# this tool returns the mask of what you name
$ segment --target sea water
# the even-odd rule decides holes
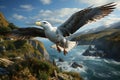
[[[52,43],[48,40],[44,39],[38,39],[43,42],[50,56],[51,62],[54,58],[56,62],[56,65],[64,71],[68,71],[69,73],[69,71],[76,72],[80,73],[80,74],[84,79],[85,80],[120,80],[120,62],[117,62],[113,60],[100,58],[101,57],[82,56],[82,54],[88,47],[88,45],[80,45],[71,50],[65,57],[62,52],[60,53],[59,53],[55,50],[49,47],[54,43]],[[71,66],[73,62],[76,62],[84,67],[81,68],[79,67],[77,68],[72,68]],[[61,58],[65,61],[63,62],[59,62],[59,60],[57,59]]]

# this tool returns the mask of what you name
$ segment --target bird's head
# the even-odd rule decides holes
[[[51,27],[52,26],[49,22],[45,21],[39,21],[35,22],[35,25],[43,27],[45,29],[47,29]]]

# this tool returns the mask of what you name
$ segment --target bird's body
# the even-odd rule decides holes
[[[65,37],[63,36],[61,30],[60,32],[59,28],[55,27],[51,27],[53,26],[48,22],[46,21],[42,21],[42,23],[46,23],[49,25],[45,27],[44,25],[43,29],[44,27],[45,36],[52,42],[56,44],[56,47],[55,45],[51,46],[53,48],[58,50],[59,52],[64,51],[64,55],[65,54],[74,47],[75,47],[76,43],[77,42],[70,41]],[[39,26],[39,23],[38,24]],[[69,44],[69,45],[68,46],[68,44]],[[70,45],[72,46],[69,46]]]
[[[21,39],[28,39],[32,37],[39,37],[37,36],[47,38],[51,41],[57,45],[55,46],[51,46],[56,49],[60,52],[60,51],[64,51],[64,55],[65,54],[70,50],[76,46],[76,42],[74,41],[70,41],[67,37],[74,33],[75,32],[81,27],[89,22],[95,21],[104,17],[111,13],[115,7],[113,7],[117,4],[112,3],[108,3],[110,4],[107,4],[93,8],[91,7],[86,8],[73,14],[70,18],[61,25],[58,27],[53,27],[49,22],[45,21],[41,21],[34,23],[38,26],[44,27],[42,28],[44,29],[35,28],[31,27],[33,28],[20,28],[11,32],[11,36],[12,35]]]
[[[49,30],[45,30],[45,34],[48,39],[53,42],[56,43],[57,39],[57,33],[56,35],[57,29],[56,27],[51,27],[53,28]]]
[[[44,29],[45,35],[48,39],[54,43],[57,43],[55,44],[60,43],[58,44],[64,43],[65,40],[66,42],[66,39],[61,33],[57,27],[53,27],[49,22],[45,21],[41,21],[40,25],[42,23],[43,23],[47,24],[43,27]],[[39,26],[39,21],[38,24]],[[37,23],[36,22],[36,24],[37,24]]]

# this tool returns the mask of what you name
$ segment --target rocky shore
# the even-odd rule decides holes
[[[111,29],[109,29],[102,31],[94,33],[85,34],[74,38],[73,40],[77,40],[79,43],[79,45],[94,45],[96,49],[97,50],[91,50],[87,49],[83,54],[83,55],[88,56],[95,56],[99,57],[97,56],[104,58],[113,59],[117,61],[120,61],[120,56],[119,52],[120,48],[120,29],[118,28],[113,29],[115,28]],[[93,51],[94,54],[92,54],[88,51]]]

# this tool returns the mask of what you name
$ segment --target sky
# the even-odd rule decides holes
[[[0,0],[0,12],[2,12],[7,20],[12,23],[20,27],[31,27],[35,25],[27,25],[34,23],[36,21],[42,20],[46,20],[50,22],[53,26],[58,26],[62,24],[66,20],[74,13],[78,11],[83,9],[92,5],[93,7],[103,5],[107,3],[114,2],[117,4],[116,9],[108,16],[96,22],[88,24],[82,27],[81,30],[97,27],[104,25],[108,26],[113,23],[120,21],[120,0]]]

